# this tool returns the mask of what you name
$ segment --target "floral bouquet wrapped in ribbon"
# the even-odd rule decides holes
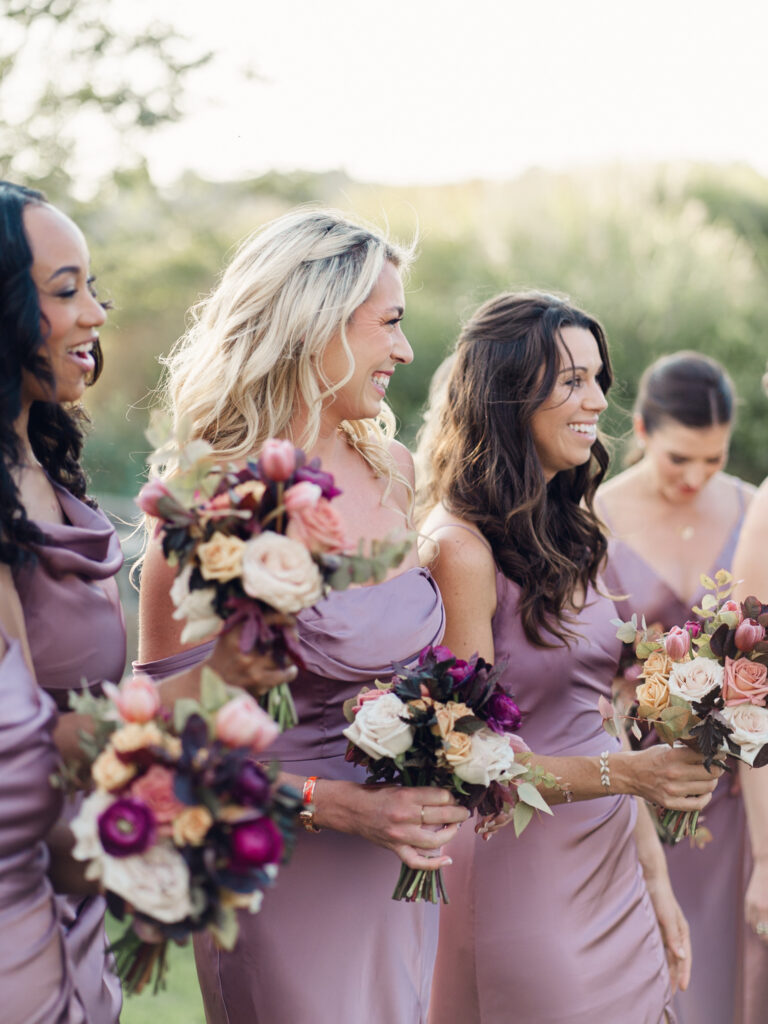
[[[331,475],[322,471],[318,459],[307,462],[303,452],[288,441],[269,439],[257,459],[240,468],[215,466],[213,450],[201,439],[176,446],[177,471],[166,480],[153,479],[143,487],[136,501],[145,514],[157,520],[165,559],[178,570],[170,595],[175,607],[174,618],[185,622],[182,642],[196,642],[218,631],[242,624],[241,649],[269,653],[278,665],[302,662],[296,635],[296,613],[317,603],[329,589],[346,589],[350,584],[383,579],[389,569],[400,562],[411,546],[411,537],[397,542],[373,542],[369,555],[349,551],[343,523],[330,501],[340,493]],[[266,708],[283,730],[296,724],[296,713],[287,683],[271,689],[263,699]],[[153,457],[156,462],[167,461],[169,442],[165,441],[166,454]]]
[[[416,667],[394,664],[395,674],[389,683],[376,682],[376,689],[366,689],[345,704],[345,715],[350,724],[344,731],[349,741],[346,759],[368,769],[368,784],[397,784],[407,786],[438,786],[449,790],[461,804],[483,815],[498,815],[506,804],[514,804],[513,817],[516,834],[520,834],[530,821],[535,809],[552,813],[535,786],[540,782],[555,786],[555,779],[523,764],[526,745],[519,740],[513,743],[512,734],[520,728],[521,714],[514,700],[497,684],[501,671],[475,656],[468,662],[456,658],[446,646],[433,646],[422,651]],[[395,900],[448,902],[441,871],[416,870],[403,865],[393,896]]]
[[[127,679],[119,687],[104,683],[105,696],[70,694],[72,710],[93,716],[95,733],[80,737],[93,789],[70,824],[76,840],[73,858],[87,862],[86,877],[99,881],[114,916],[131,922],[113,946],[119,973],[128,992],[139,991],[156,973],[155,992],[164,979],[168,940],[183,942],[193,932],[207,929],[221,948],[232,949],[238,937],[237,908],[258,912],[265,889],[274,884],[279,864],[289,859],[301,800],[291,788],[275,786],[276,765],[267,769],[254,758],[280,733],[276,724],[249,694],[228,688],[213,671],[203,668],[200,702],[185,698],[176,703],[173,719],[162,709],[155,684],[145,675]]]
[[[768,764],[768,643],[764,640],[768,619],[768,607],[752,596],[740,604],[729,598],[734,582],[730,573],[720,569],[713,579],[705,575],[700,579],[708,591],[692,613],[697,617],[664,633],[647,629],[643,621],[638,640],[637,616],[628,622],[613,620],[619,628],[617,636],[626,643],[637,643],[636,651],[642,665],[638,682],[632,730],[639,735],[639,722],[649,722],[664,743],[686,742],[704,755],[706,767],[716,764],[726,768],[725,759],[729,754],[756,768]],[[661,835],[674,844],[686,835],[697,836],[698,812],[680,812],[659,808]],[[604,713],[604,724],[613,716]],[[616,731],[609,721],[609,731]]]

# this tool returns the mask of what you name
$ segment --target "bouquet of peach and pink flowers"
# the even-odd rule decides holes
[[[499,685],[500,669],[475,656],[468,662],[456,658],[446,646],[431,646],[422,650],[415,668],[396,663],[394,677],[387,683],[376,682],[375,689],[365,689],[345,704],[345,716],[351,724],[343,731],[349,742],[346,759],[368,769],[367,784],[397,784],[407,786],[438,786],[449,790],[461,804],[483,815],[496,815],[512,803],[514,827],[518,835],[526,827],[536,809],[552,813],[535,785],[540,782],[555,787],[555,779],[525,764],[526,745],[512,736],[521,725],[521,714],[515,702]],[[395,900],[448,902],[441,871],[415,870],[403,864],[393,896]]]
[[[730,755],[756,768],[768,764],[768,642],[764,641],[768,618],[768,607],[751,595],[742,604],[730,599],[734,578],[722,569],[713,578],[701,576],[702,584],[709,589],[699,606],[692,608],[695,618],[665,632],[638,627],[636,615],[628,622],[613,620],[619,628],[617,636],[626,643],[634,643],[641,666],[636,693],[636,707],[631,713],[635,734],[639,733],[639,722],[648,722],[664,743],[686,742],[704,755],[706,767],[716,764],[726,768],[725,758]],[[686,835],[697,836],[698,812],[680,812],[659,808],[661,834],[674,844]],[[613,717],[606,711],[604,721]]]
[[[232,950],[238,937],[237,908],[258,912],[265,889],[275,883],[279,864],[286,862],[293,846],[300,796],[290,788],[276,785],[276,766],[265,767],[256,758],[280,732],[271,717],[245,692],[228,688],[213,671],[203,668],[200,701],[179,699],[172,717],[162,709],[156,685],[146,676],[134,676],[118,686],[104,683],[105,697],[74,693],[69,696],[72,710],[92,716],[95,732],[81,737],[90,791],[70,825],[76,841],[72,857],[87,862],[86,877],[100,882],[112,914],[129,925],[113,946],[119,973],[128,992],[138,991],[155,975],[155,992],[164,979],[168,941],[184,942],[191,933],[207,929],[219,947]]]
[[[211,446],[199,440],[177,445],[178,470],[167,479],[153,479],[142,488],[137,500],[142,511],[157,521],[165,558],[178,569],[171,591],[175,618],[185,622],[181,641],[197,642],[223,629],[242,625],[241,648],[270,654],[277,664],[302,663],[296,635],[296,613],[317,603],[331,589],[346,589],[350,584],[383,579],[389,568],[400,563],[411,545],[411,537],[396,542],[374,541],[367,556],[359,543],[355,552],[350,551],[342,520],[331,502],[340,492],[330,474],[323,472],[318,459],[309,461],[290,441],[271,439],[265,442],[259,457],[240,467],[215,465]],[[283,730],[296,724],[296,715],[289,687],[285,684],[271,689],[262,701]]]

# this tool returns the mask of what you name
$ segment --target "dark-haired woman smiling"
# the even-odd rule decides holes
[[[552,818],[533,823],[518,840],[499,818],[485,834],[496,841],[484,844],[466,828],[452,846],[453,866],[446,870],[448,886],[464,895],[443,910],[431,1011],[434,1024],[499,1024],[513,1020],[518,1024],[651,1024],[674,1019],[663,945],[677,982],[687,982],[688,932],[670,889],[665,861],[645,808],[637,808],[631,793],[680,809],[705,806],[716,783],[693,751],[657,748],[637,753],[624,751],[602,731],[598,697],[609,696],[619,654],[612,602],[599,591],[599,569],[607,547],[591,505],[609,460],[596,432],[612,376],[604,332],[596,320],[557,297],[535,293],[501,295],[483,305],[462,329],[447,380],[434,392],[419,450],[420,502],[428,511],[421,530],[433,540],[432,565],[448,614],[445,642],[461,658],[477,651],[488,660],[506,663],[503,680],[523,710],[523,734],[538,762],[560,779],[560,789],[542,791],[550,803],[565,803]]]

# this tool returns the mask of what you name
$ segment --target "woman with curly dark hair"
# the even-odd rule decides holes
[[[674,1019],[664,945],[675,982],[687,983],[688,931],[670,889],[665,861],[646,810],[636,807],[633,794],[683,810],[706,806],[716,783],[693,750],[665,748],[630,753],[603,732],[597,704],[601,695],[609,697],[619,653],[612,602],[600,589],[600,569],[607,545],[593,510],[593,498],[609,460],[596,428],[612,378],[604,331],[596,320],[557,296],[529,293],[500,295],[481,306],[465,326],[433,391],[417,456],[425,548],[445,601],[447,624],[444,642],[462,659],[474,653],[506,665],[503,681],[516,698],[523,714],[522,734],[533,751],[532,760],[559,779],[559,788],[541,788],[547,802],[567,804],[516,839],[504,815],[477,828],[495,844],[481,842],[466,828],[451,847],[454,864],[446,870],[447,885],[465,896],[443,909],[430,1019],[438,1023],[531,1024],[655,1024]]]
[[[118,538],[107,518],[86,495],[86,479],[80,463],[84,414],[78,405],[85,389],[100,374],[101,356],[98,333],[107,316],[94,292],[86,243],[76,225],[35,191],[0,181],[0,692],[0,987],[3,1024],[114,1024],[121,1006],[120,986],[107,961],[103,901],[75,871],[66,851],[73,840],[65,822],[72,809],[50,783],[60,752],[78,753],[78,732],[88,721],[67,710],[67,691],[85,686],[96,691],[104,680],[119,681],[125,667],[126,639],[115,576],[123,561]],[[219,641],[212,656],[218,670],[231,682],[262,689],[285,680],[285,673],[239,653],[236,631]],[[199,667],[167,682],[166,702],[199,686]]]

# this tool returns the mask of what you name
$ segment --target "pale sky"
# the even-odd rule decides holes
[[[357,179],[400,184],[512,177],[531,165],[558,169],[616,160],[626,162],[682,159],[747,162],[768,175],[768,134],[766,130],[768,5],[754,0],[709,3],[705,0],[442,0],[210,0],[202,5],[186,0],[118,0],[143,21],[161,17],[216,54],[215,62],[192,81],[186,121],[145,143],[152,172],[163,184],[188,167],[213,178],[233,178],[275,169],[344,170]],[[258,72],[261,80],[244,81],[238,72],[247,65]]]

